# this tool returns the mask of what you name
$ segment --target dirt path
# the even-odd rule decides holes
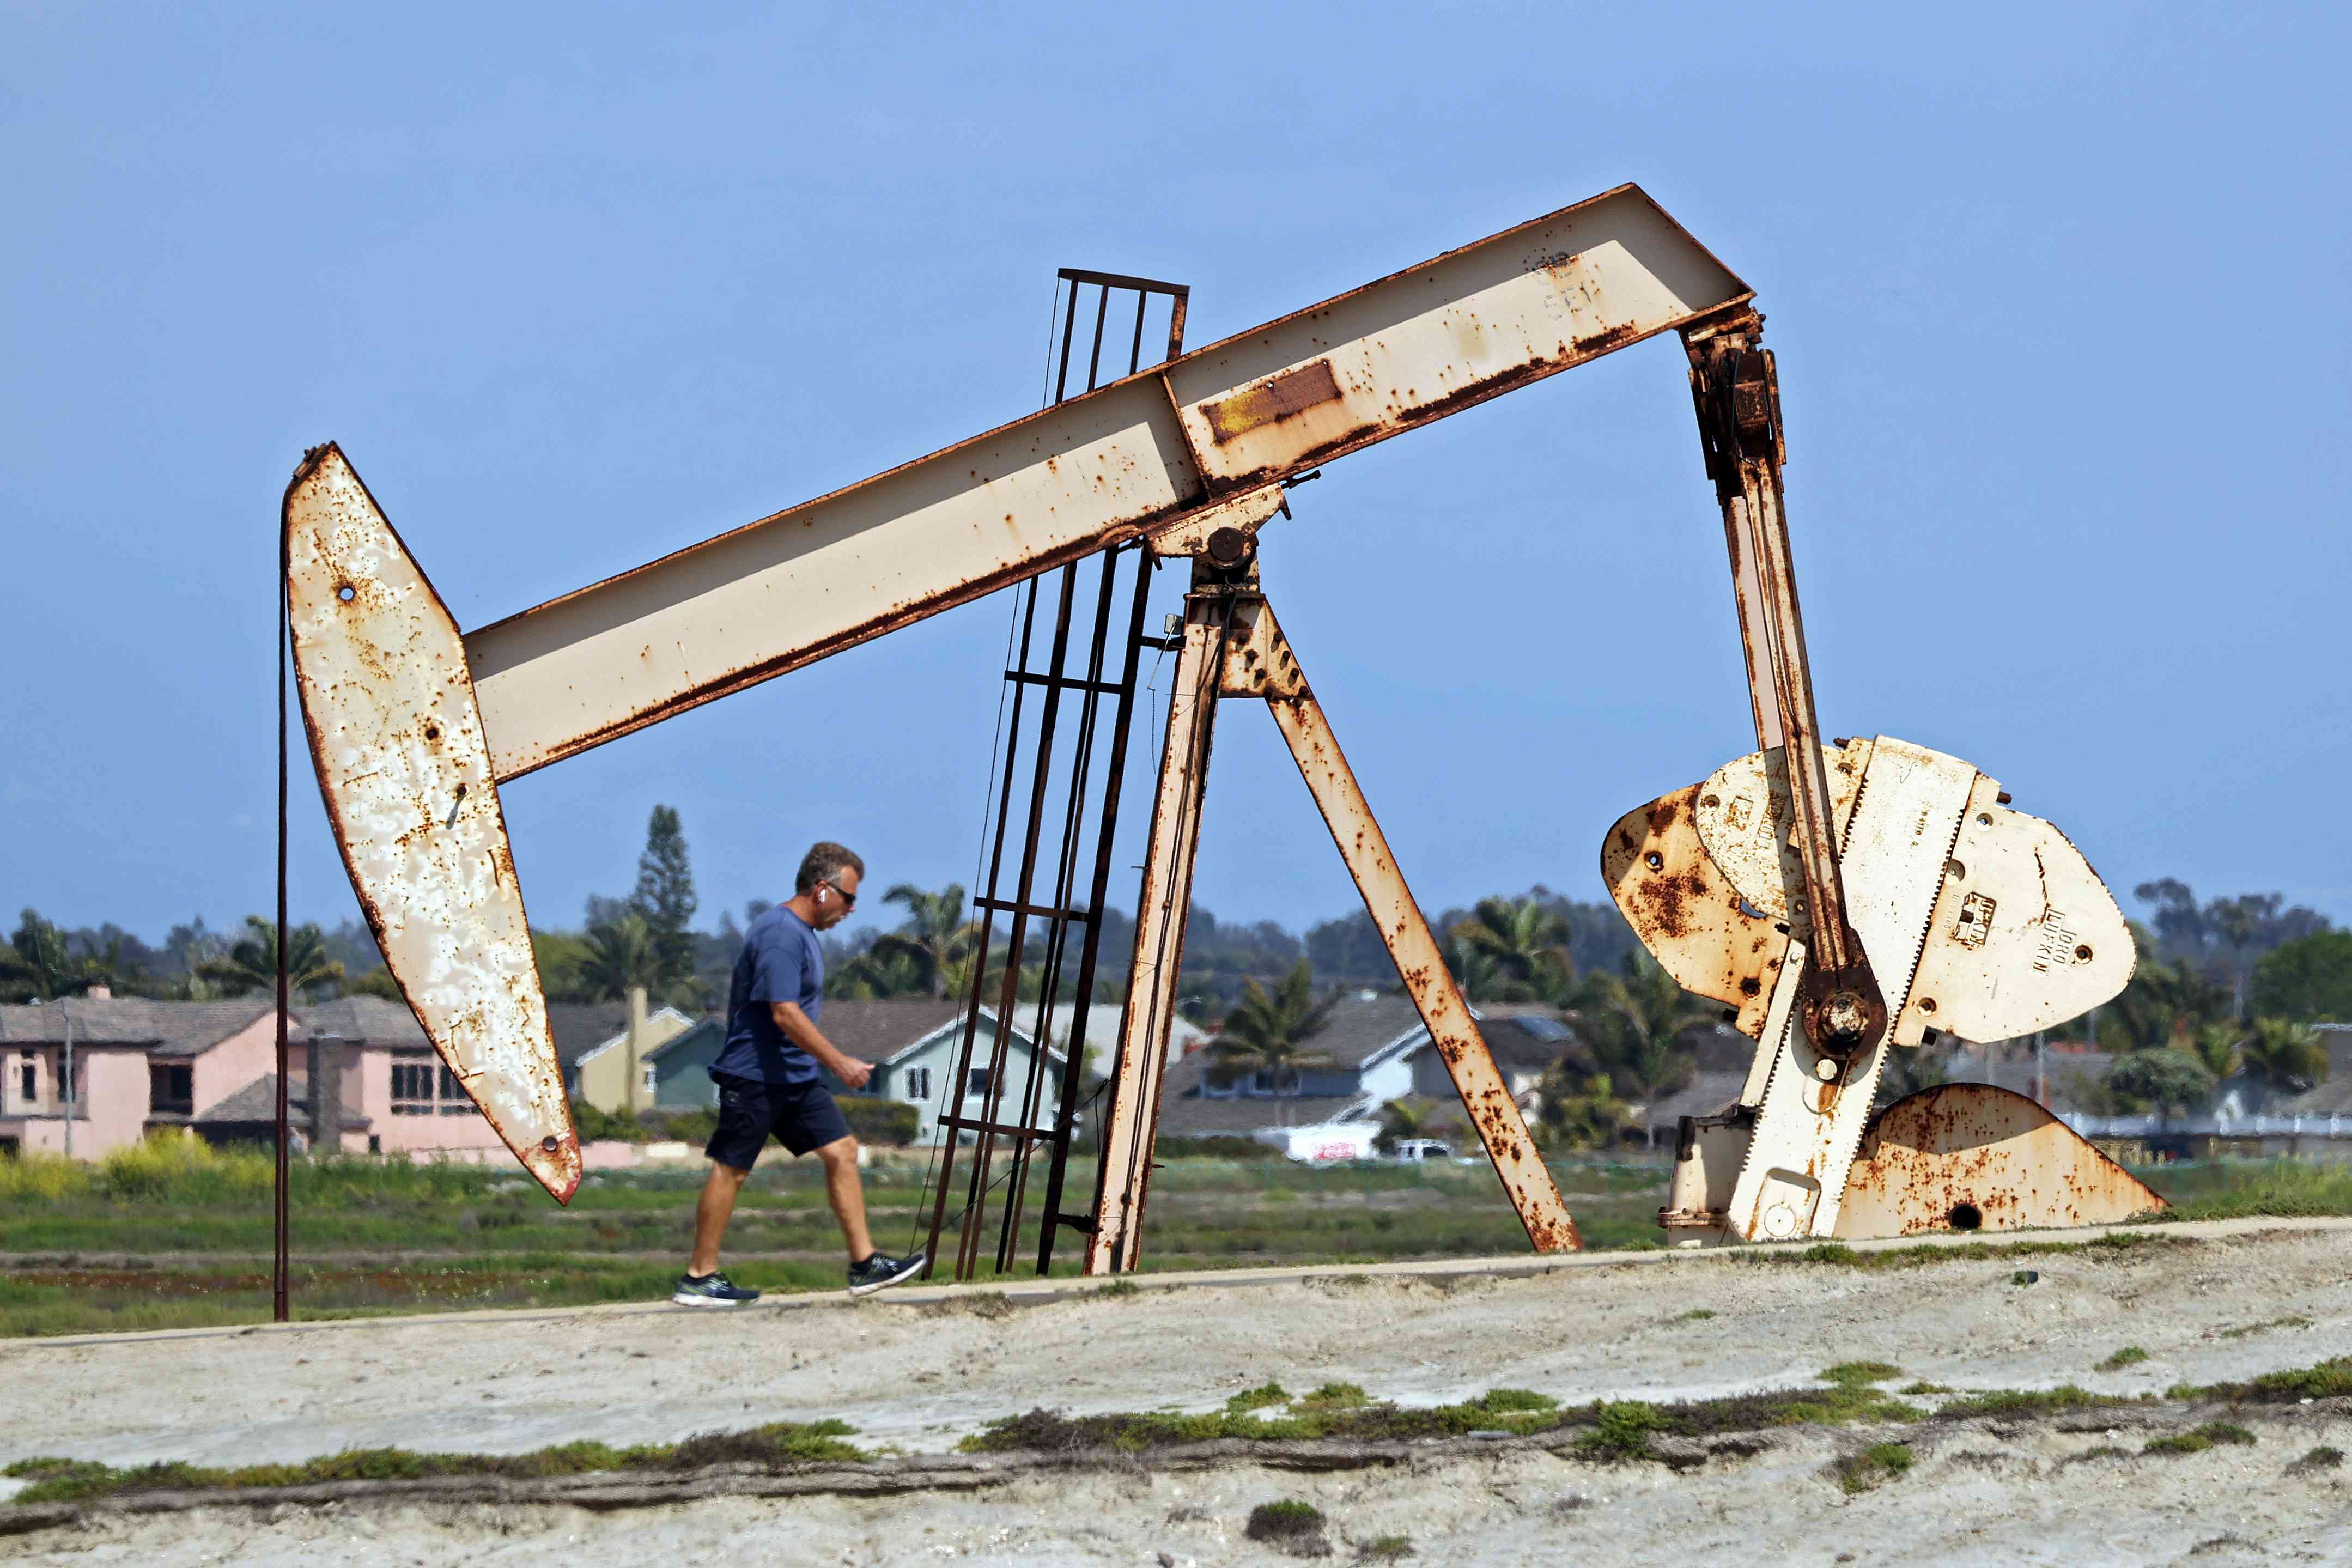
[[[1447,1283],[1328,1275],[1304,1283],[1166,1290],[977,1313],[966,1306],[876,1300],[740,1314],[665,1312],[378,1322],[75,1345],[20,1341],[0,1344],[0,1371],[24,1419],[0,1432],[0,1459],[58,1452],[121,1464],[172,1458],[215,1465],[300,1458],[352,1447],[512,1452],[582,1438],[645,1443],[775,1420],[845,1417],[867,1443],[941,1451],[991,1418],[1041,1405],[1076,1411],[1212,1406],[1270,1378],[1296,1391],[1339,1380],[1410,1405],[1454,1400],[1504,1384],[1569,1400],[1702,1397],[1804,1384],[1832,1363],[1872,1358],[1960,1389],[2081,1385],[2122,1394],[2241,1377],[2352,1352],[2352,1235],[2342,1227],[2195,1236],[2147,1247],[1875,1269],[1705,1255]],[[1212,1484],[1129,1475],[913,1500],[721,1499],[646,1514],[404,1507],[345,1520],[333,1510],[259,1519],[226,1511],[81,1531],[73,1561],[291,1561],[331,1540],[352,1562],[502,1562],[496,1535],[519,1528],[638,1560],[665,1546],[770,1536],[799,1561],[936,1562],[949,1554],[1006,1562],[1255,1561],[1234,1537],[1248,1505],[1281,1495],[1327,1499],[1355,1534],[1405,1533],[1454,1561],[1528,1561],[1535,1531],[1565,1555],[1643,1538],[1696,1560],[1738,1556],[1767,1529],[1811,1543],[1787,1560],[1830,1562],[1850,1531],[1878,1518],[1873,1561],[2162,1561],[2231,1531],[2291,1559],[2352,1560],[2343,1481],[2282,1477],[2285,1462],[2310,1443],[2352,1444],[2339,1419],[2329,1436],[2274,1432],[2261,1445],[2163,1461],[2153,1490],[2120,1479],[2121,1460],[2056,1468],[2074,1435],[1986,1436],[1929,1457],[1902,1485],[1849,1501],[1816,1472],[1847,1434],[1804,1433],[1725,1474],[1679,1479],[1654,1466],[1609,1470],[1535,1454],[1317,1479],[1236,1467]],[[2118,1373],[2094,1369],[2125,1344],[2149,1358]],[[2063,1521],[2090,1508],[2110,1552]],[[343,1543],[354,1533],[400,1549],[384,1557]]]

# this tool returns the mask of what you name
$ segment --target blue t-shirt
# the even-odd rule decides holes
[[[793,1002],[814,1023],[822,1009],[824,973],[823,954],[814,930],[784,906],[777,905],[753,920],[734,967],[730,987],[728,1037],[709,1071],[782,1085],[803,1085],[817,1079],[820,1070],[815,1059],[788,1040],[773,1021],[772,1003]]]

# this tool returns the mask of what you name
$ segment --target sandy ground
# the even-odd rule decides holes
[[[362,1325],[71,1345],[19,1341],[0,1345],[0,1369],[19,1417],[0,1433],[0,1459],[49,1452],[123,1463],[169,1458],[216,1464],[297,1458],[353,1447],[509,1452],[582,1438],[638,1443],[777,1420],[843,1416],[870,1443],[940,1451],[990,1418],[1023,1410],[1205,1409],[1269,1377],[1297,1392],[1336,1379],[1408,1404],[1452,1400],[1507,1384],[1564,1399],[1697,1397],[1806,1384],[1826,1364],[1867,1357],[1958,1388],[2081,1385],[2125,1394],[2244,1376],[2352,1352],[2352,1233],[2340,1228],[2206,1237],[2179,1245],[1874,1271],[1702,1256],[1447,1283],[1337,1276],[1285,1285],[1185,1289],[978,1313],[960,1306],[891,1300],[731,1314],[690,1311]],[[2352,1471],[2288,1476],[2287,1461],[2321,1442],[2352,1449],[2352,1422],[2326,1410],[2290,1411],[2256,1426],[2261,1444],[2182,1458],[2063,1461],[2104,1439],[2044,1425],[1950,1435],[1900,1482],[1849,1500],[1819,1472],[1856,1433],[1796,1433],[1763,1454],[1678,1477],[1654,1465],[1612,1468],[1528,1451],[1318,1477],[1238,1466],[1205,1478],[1112,1473],[910,1500],[722,1500],[610,1515],[569,1509],[394,1506],[180,1514],[0,1542],[0,1552],[79,1563],[295,1562],[329,1550],[350,1563],[499,1563],[553,1547],[644,1561],[663,1548],[723,1546],[753,1561],[1117,1563],[1276,1561],[1238,1531],[1250,1505],[1282,1496],[1318,1500],[1347,1541],[1405,1533],[1426,1562],[1604,1561],[1959,1562],[2352,1561]],[[2127,1343],[2150,1358],[2116,1374],[2094,1366]]]

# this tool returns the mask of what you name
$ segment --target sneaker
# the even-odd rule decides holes
[[[682,1275],[671,1297],[674,1303],[696,1307],[733,1307],[750,1304],[760,1299],[761,1291],[734,1286],[722,1273],[714,1272],[707,1276]]]
[[[903,1258],[896,1258],[877,1252],[863,1262],[850,1268],[847,1274],[849,1293],[853,1296],[863,1296],[897,1285],[915,1276],[924,1268],[928,1260],[926,1255],[919,1254]]]

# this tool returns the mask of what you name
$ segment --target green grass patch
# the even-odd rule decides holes
[[[1871,1385],[1900,1375],[1903,1369],[1891,1363],[1876,1361],[1857,1361],[1840,1363],[1826,1369],[1819,1374],[1822,1380],[1843,1388],[1867,1388]]]
[[[1559,1402],[1556,1398],[1531,1390],[1510,1388],[1500,1388],[1487,1391],[1476,1403],[1478,1406],[1491,1414],[1538,1413],[1557,1410]]]
[[[1225,1408],[1229,1413],[1239,1415],[1264,1408],[1287,1405],[1292,1397],[1276,1383],[1271,1382],[1233,1395],[1226,1402]]]
[[[2342,1466],[2346,1457],[2343,1449],[2323,1445],[2312,1447],[2287,1467],[2287,1473],[2300,1475],[2313,1474],[2334,1469]]]
[[[1095,1289],[1093,1295],[1096,1300],[1124,1300],[1135,1298],[1142,1294],[1142,1288],[1130,1279],[1119,1277]]]
[[[615,1448],[597,1442],[574,1443],[512,1456],[419,1453],[397,1448],[353,1449],[299,1463],[217,1468],[171,1461],[121,1468],[96,1462],[51,1458],[20,1460],[5,1468],[5,1474],[32,1481],[11,1500],[16,1504],[86,1500],[133,1492],[162,1490],[245,1489],[350,1480],[391,1480],[447,1476],[486,1476],[534,1479],[625,1469],[684,1470],[723,1462],[751,1462],[774,1466],[819,1461],[858,1462],[873,1457],[845,1440],[855,1429],[836,1420],[808,1424],[781,1422],[740,1432],[707,1434],[675,1444]]]
[[[2190,1431],[2152,1440],[2144,1445],[2143,1455],[2158,1456],[2191,1454],[2221,1445],[2252,1446],[2257,1440],[2253,1434],[2242,1426],[2231,1423],[2217,1421],[2204,1424]]]
[[[2308,1368],[2278,1371],[2244,1382],[2205,1384],[2179,1384],[2168,1390],[2167,1397],[2177,1400],[2198,1400],[2245,1404],[2291,1404],[2311,1399],[2352,1395],[2352,1355],[2327,1359]]]
[[[2117,1350],[2096,1364],[2095,1370],[2105,1372],[2116,1372],[2149,1359],[2147,1351],[2137,1346],[2125,1346]]]
[[[1760,1247],[1738,1250],[1733,1255],[1750,1263],[1824,1265],[1869,1270],[1906,1269],[1958,1262],[2006,1261],[2029,1257],[2083,1255],[2099,1256],[2152,1247],[2194,1244],[2189,1239],[2140,1231],[2118,1231],[2079,1242],[2017,1241],[1915,1246],[1863,1251],[1838,1242],[1817,1243],[1801,1249],[1786,1247]]]
[[[2337,1163],[2283,1159],[2272,1161],[2223,1160],[2166,1167],[2161,1178],[2173,1205],[2150,1217],[2162,1221],[2189,1221],[2266,1215],[2291,1217],[2352,1215],[2352,1166]]]
[[[2110,1406],[2127,1402],[2114,1396],[2097,1394],[2068,1384],[2050,1390],[2002,1390],[1969,1394],[1948,1401],[1937,1411],[1937,1418],[1957,1418],[1973,1416],[2019,1417],[2044,1415],[2082,1409]]]
[[[1683,1423],[1654,1405],[1640,1401],[1601,1402],[1593,1407],[1594,1427],[1579,1440],[1578,1449],[1589,1457],[1612,1461],[1626,1461],[1649,1458],[1652,1436],[1679,1429]]]
[[[1685,1312],[1668,1321],[1668,1326],[1689,1322],[1710,1321],[1718,1315],[1714,1310],[1706,1309],[1695,1309]]]
[[[2312,1319],[2297,1314],[2290,1314],[2260,1322],[2226,1328],[2218,1331],[2218,1337],[2223,1339],[2239,1339],[2279,1329],[2297,1329],[2312,1327]]]
[[[1907,1444],[1892,1441],[1875,1444],[1853,1454],[1843,1456],[1830,1466],[1831,1476],[1847,1495],[1858,1495],[1871,1490],[1909,1471],[1916,1460]]]
[[[1898,1392],[1908,1396],[1941,1395],[1958,1393],[1956,1388],[1925,1380],[1917,1380],[1905,1386]]]
[[[1370,1563],[1396,1563],[1413,1557],[1415,1552],[1411,1538],[1402,1534],[1389,1534],[1358,1544],[1355,1554],[1357,1562]]]
[[[1321,1411],[1361,1408],[1372,1403],[1360,1385],[1343,1382],[1328,1382],[1294,1402],[1296,1407],[1303,1411]]]

